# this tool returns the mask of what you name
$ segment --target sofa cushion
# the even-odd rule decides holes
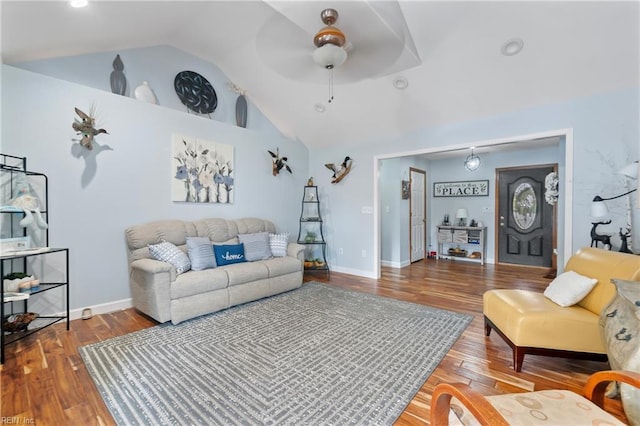
[[[287,252],[289,233],[281,233],[277,234],[271,233],[269,235],[269,243],[271,252],[273,256],[278,257],[282,257],[287,256]]]
[[[176,277],[175,281],[171,283],[170,296],[172,300],[213,291],[227,288],[228,284],[228,276],[223,270],[219,268],[196,271],[189,271]]]
[[[217,266],[212,244],[208,238],[204,237],[187,237],[186,242],[188,255],[191,262],[191,269],[196,271],[210,268],[214,268]]]
[[[485,316],[517,346],[531,347],[605,354],[606,350],[600,334],[599,325],[599,316],[578,305],[563,308],[546,298],[542,293],[516,289],[494,289],[483,293],[483,311]]]
[[[571,306],[577,303],[585,297],[593,288],[597,284],[598,280],[593,278],[589,278],[574,271],[566,271],[555,278],[544,291],[544,295],[552,301],[560,306],[565,307]]]
[[[246,262],[243,244],[237,244],[233,245],[214,245],[213,248],[215,255],[217,265],[220,266],[233,264],[235,263]]]
[[[245,259],[248,261],[252,261],[268,259],[272,256],[271,250],[269,246],[269,232],[258,232],[260,233],[244,234],[239,234],[238,237],[239,241],[244,245],[244,249]]]
[[[229,282],[229,287],[243,284],[254,281],[267,279],[269,276],[269,271],[265,264],[265,261],[259,261],[255,262],[246,262],[227,265],[219,269],[226,271]]]
[[[172,264],[175,268],[178,275],[187,271],[192,267],[188,256],[181,250],[173,244],[164,240],[163,242],[156,244],[151,244],[148,246],[150,254],[154,259]]]
[[[286,257],[282,257],[272,258],[261,262],[267,267],[270,278],[288,274],[293,272],[302,271],[302,263],[299,259],[288,256]]]

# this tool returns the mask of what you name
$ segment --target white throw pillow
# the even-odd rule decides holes
[[[544,291],[545,296],[555,303],[563,307],[571,306],[582,300],[593,288],[599,280],[581,275],[573,271],[568,271],[561,274],[554,279]]]
[[[288,233],[281,233],[277,234],[269,233],[269,243],[271,251],[274,257],[283,257],[287,256],[288,239],[289,235]]]
[[[191,264],[188,255],[171,243],[163,240],[160,244],[148,245],[149,253],[154,259],[172,264],[175,268],[178,275],[191,269]]]

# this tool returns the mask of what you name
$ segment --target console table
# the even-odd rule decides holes
[[[456,259],[475,262],[484,264],[486,256],[486,227],[474,227],[443,225],[437,225],[438,234],[437,237],[438,242],[437,249],[437,258]]]

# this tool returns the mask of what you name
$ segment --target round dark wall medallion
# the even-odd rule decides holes
[[[182,71],[177,74],[174,81],[175,90],[180,100],[188,109],[201,114],[209,114],[214,112],[217,106],[217,96],[215,91],[209,81],[201,75],[193,71]]]

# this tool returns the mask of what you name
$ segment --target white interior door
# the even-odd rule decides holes
[[[413,262],[421,260],[425,258],[425,246],[426,240],[425,225],[426,221],[425,212],[425,197],[426,175],[425,171],[411,168],[410,171],[410,261]]]

